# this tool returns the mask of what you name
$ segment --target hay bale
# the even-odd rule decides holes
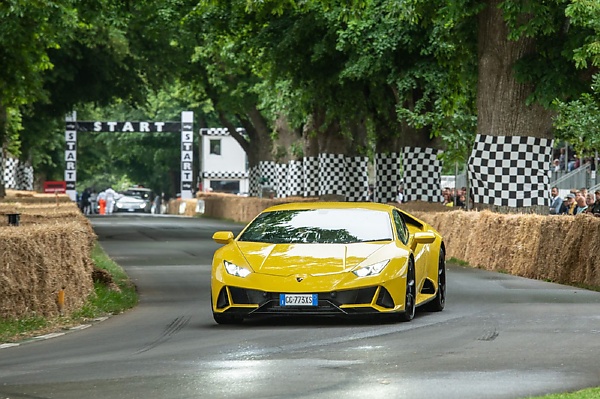
[[[76,221],[57,221],[38,225],[11,227],[0,227],[0,266],[0,315],[7,317],[17,317],[34,313],[38,315],[53,316],[58,314],[57,297],[59,290],[64,289],[66,294],[65,313],[69,313],[81,307],[93,289],[92,277],[93,265],[90,254],[94,243],[94,238],[87,227]]]
[[[91,251],[96,240],[96,236],[88,219],[84,217],[72,201],[56,203],[50,202],[22,202],[20,197],[18,201],[5,201],[0,204],[0,214],[13,213],[20,213],[20,226],[8,226],[6,220],[0,224],[0,317],[17,317],[33,314],[47,316],[53,316],[59,313],[57,297],[59,291],[64,288],[66,299],[62,314],[67,314],[80,308],[93,290]]]

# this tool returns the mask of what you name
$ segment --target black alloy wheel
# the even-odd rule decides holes
[[[414,318],[416,310],[416,289],[415,274],[414,261],[411,257],[409,260],[406,282],[405,305],[405,311],[399,315],[400,320],[406,322],[410,321]]]

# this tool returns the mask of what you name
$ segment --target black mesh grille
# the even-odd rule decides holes
[[[232,300],[234,304],[259,304],[265,301],[267,294],[266,292],[255,290],[251,290],[235,287],[228,287],[231,294]]]
[[[383,287],[381,287],[376,303],[380,306],[387,308],[393,308],[394,306],[394,302],[391,296],[387,290]]]
[[[281,293],[275,292],[267,292],[236,287],[227,287],[231,296],[232,301],[232,305],[259,305],[257,309],[250,311],[250,313],[259,314],[343,314],[370,313],[375,312],[370,306],[377,291],[377,287],[371,287],[352,290],[336,291],[318,294],[318,306],[301,307],[287,306],[280,306],[279,302]],[[229,305],[227,301],[227,297],[222,290],[219,296],[218,307],[221,308]],[[364,305],[364,308],[340,309],[344,305]],[[393,307],[393,302],[391,306],[380,305],[380,306]],[[220,306],[222,302],[224,306]]]
[[[219,293],[217,300],[216,307],[219,308],[223,308],[228,306],[229,304],[228,296],[227,295],[227,291],[225,287],[223,287]]]

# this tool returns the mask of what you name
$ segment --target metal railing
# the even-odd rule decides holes
[[[591,177],[590,179],[591,171],[591,166],[588,164],[586,164],[572,171],[567,173],[561,172],[552,172],[550,178],[550,185],[555,186],[560,189],[577,189],[585,187],[589,187],[591,184]]]

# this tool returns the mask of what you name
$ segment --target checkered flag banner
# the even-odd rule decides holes
[[[303,173],[304,177],[303,181],[304,193],[304,197],[315,197],[319,195],[319,161],[318,157],[303,157]]]
[[[278,186],[278,167],[276,163],[272,161],[260,161],[258,165],[251,167],[249,172],[250,178],[250,196],[261,196],[263,188],[269,187],[274,190],[277,190]]]
[[[431,148],[407,147],[403,148],[402,158],[404,174],[404,194],[407,201],[411,201],[442,202],[441,177],[442,163],[437,156],[443,151]]]
[[[19,189],[17,178],[17,172],[19,165],[19,159],[8,156],[4,160],[3,177],[5,188],[10,189]]]
[[[286,181],[287,185],[287,196],[303,196],[303,175],[304,177],[302,161],[292,160],[288,162],[287,177]]]
[[[361,157],[358,156],[354,157],[345,157],[346,175],[346,201],[351,202],[368,201],[368,157]]]
[[[319,195],[346,195],[345,174],[345,158],[343,154],[320,153],[318,158],[319,160]]]
[[[551,162],[553,140],[526,136],[491,136],[478,134],[468,162],[468,174],[473,193],[475,203],[517,208],[528,207],[538,205],[549,206],[549,178],[547,172],[548,166]]]
[[[375,163],[376,185],[374,195],[375,202],[384,203],[396,201],[397,193],[401,178],[400,177],[400,159],[398,153],[384,154],[386,153],[375,154]]]

